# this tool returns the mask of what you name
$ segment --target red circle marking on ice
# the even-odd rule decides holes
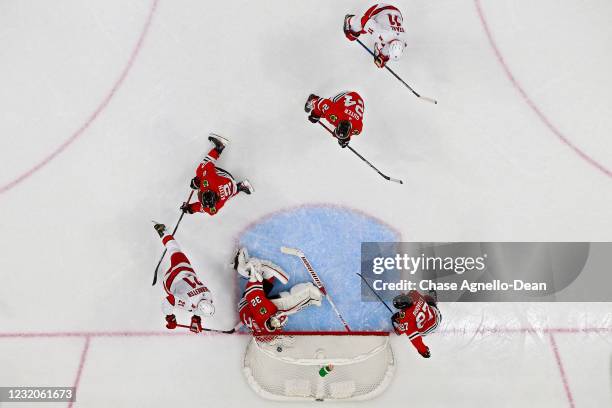
[[[110,90],[83,124],[67,139],[52,152],[31,168],[20,175],[11,181],[4,185],[0,186],[0,194],[5,193],[13,188],[34,174],[53,160],[85,132],[105,109],[123,83],[131,69],[138,55],[149,29],[158,4],[159,0],[153,0],[151,7],[150,7],[146,21],[128,61]]]
[[[545,126],[562,142],[574,151],[578,156],[610,178],[612,178],[612,171],[597,161],[582,150],[566,137],[551,121],[540,109],[526,92],[514,75],[507,64],[493,37],[492,33],[482,10],[481,0],[474,0],[478,15],[489,43],[498,61],[502,67],[507,77],[526,103],[533,111]]]

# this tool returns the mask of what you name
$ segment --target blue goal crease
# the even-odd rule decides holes
[[[362,290],[361,279],[355,274],[361,271],[360,255],[362,242],[394,242],[400,239],[398,233],[382,222],[365,214],[347,208],[328,206],[308,206],[281,212],[254,224],[239,237],[239,244],[247,248],[251,256],[270,260],[283,268],[289,274],[289,282],[285,285],[277,283],[271,294],[287,290],[297,283],[313,281],[299,258],[279,252],[281,246],[298,248],[303,251],[317,273],[331,298],[350,327],[354,331],[391,331],[390,315],[387,309],[377,301],[362,301]],[[290,317],[284,330],[295,331],[344,331],[344,327],[327,300],[324,298],[321,307],[310,307]],[[240,279],[239,290],[241,295],[247,280]],[[364,297],[372,298],[364,291]]]

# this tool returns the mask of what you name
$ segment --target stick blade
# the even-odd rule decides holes
[[[295,256],[300,257],[304,256],[304,253],[300,250],[296,248],[292,248],[283,246],[279,249],[282,253]]]
[[[382,177],[388,181],[394,182],[399,184],[403,184],[403,181],[399,179],[394,178],[384,174],[384,173],[379,172],[379,173]]]
[[[418,97],[423,100],[437,105],[439,103],[435,99],[424,96],[423,97],[422,95]]]

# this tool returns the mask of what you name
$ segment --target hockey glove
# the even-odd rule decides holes
[[[169,314],[171,315],[166,315],[165,320],[166,318],[166,328],[169,329],[175,329],[177,326],[177,322],[176,318],[174,314]]]
[[[193,210],[191,208],[190,204],[186,202],[185,202],[181,205],[180,209],[184,212],[189,214],[193,214]]]
[[[195,315],[191,317],[191,320],[190,331],[194,333],[200,333],[202,330],[201,322],[201,318],[199,316]]]
[[[430,358],[431,356],[430,351],[428,347],[426,347],[426,351],[422,353],[418,353],[423,357],[426,358]]]
[[[308,120],[312,123],[318,123],[320,119],[320,116],[317,116],[313,114],[310,114],[308,118]]]
[[[354,41],[359,37],[360,33],[352,31],[350,27],[350,19],[355,16],[353,15],[346,15],[344,20],[344,24],[343,29],[345,35],[349,41]]]
[[[199,178],[195,177],[191,180],[190,185],[191,189],[197,190],[200,188],[201,182]]]
[[[163,224],[156,223],[154,226],[155,231],[157,232],[161,239],[163,237],[166,231],[166,226]]]
[[[375,57],[374,61],[376,65],[380,68],[384,68],[386,64],[389,60],[389,57],[381,53],[380,53]]]
[[[391,320],[392,326],[396,334],[399,335],[403,334],[399,326],[400,313],[398,312],[397,312],[393,314]]]
[[[437,292],[434,290],[429,290],[427,295],[424,295],[424,298],[426,302],[429,306],[436,307],[437,307]]]
[[[337,137],[338,142],[341,147],[344,148],[348,146],[350,141],[350,137],[346,136],[348,137],[343,138],[341,137]]]
[[[305,104],[305,105],[304,109],[306,113],[310,113],[313,110],[315,101],[316,101],[320,98],[318,96],[314,94],[310,94]]]
[[[346,139],[338,139],[338,141],[339,145],[343,148],[346,148],[349,144],[350,139],[348,138]]]

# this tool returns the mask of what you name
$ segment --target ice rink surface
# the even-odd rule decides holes
[[[0,265],[0,385],[78,385],[78,407],[213,406],[236,407],[268,405],[248,388],[239,369],[247,335],[199,335],[165,330],[160,309],[161,287],[150,287],[152,273],[162,249],[149,220],[174,224],[195,166],[209,148],[207,133],[212,130],[232,139],[219,164],[240,178],[249,177],[256,189],[255,195],[236,197],[214,218],[196,215],[185,218],[177,237],[214,294],[218,312],[206,325],[218,328],[232,327],[236,320],[237,280],[227,265],[237,242],[248,239],[253,227],[289,209],[331,206],[376,219],[408,241],[611,241],[612,232],[612,106],[609,95],[612,84],[612,3],[603,0],[518,2],[506,0],[398,1],[408,29],[408,54],[393,68],[421,93],[439,99],[437,107],[418,100],[385,71],[378,71],[362,48],[346,41],[340,29],[344,13],[359,13],[371,4],[363,1],[305,2],[257,1],[212,2],[152,0],[137,1],[55,2],[6,0],[0,3],[0,225],[2,229]],[[603,407],[611,405],[612,306],[604,303],[516,304],[442,304],[443,326],[426,340],[433,358],[422,359],[404,337],[392,339],[398,365],[395,379],[384,396],[358,406],[494,407]],[[304,117],[303,103],[310,92],[330,96],[344,89],[358,90],[365,99],[364,132],[351,144],[384,171],[406,182],[402,187],[385,181]],[[338,242],[329,234],[311,256],[324,260]],[[314,232],[294,224],[301,240]]]

